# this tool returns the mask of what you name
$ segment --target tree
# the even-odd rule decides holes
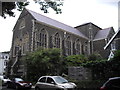
[[[87,60],[87,58],[83,55],[70,55],[72,56],[67,56],[66,58],[66,62],[68,66],[80,66],[81,64],[86,62]]]
[[[16,10],[22,11],[22,10],[25,6],[29,5],[29,2],[2,2],[2,15],[1,16],[5,18],[6,18],[6,14],[10,16],[11,16],[15,17],[14,12],[11,10],[16,9],[18,9]]]
[[[26,56],[21,59],[24,60],[27,72],[27,79],[28,79],[32,81],[36,81],[40,76],[47,75],[59,75],[63,72],[62,69],[64,67],[62,57],[61,59],[61,54],[59,49],[53,48],[55,49],[41,49],[39,50],[26,55]]]
[[[96,53],[89,55],[88,58],[89,61],[95,61],[98,60],[96,61],[102,60],[102,56],[100,54]]]
[[[45,1],[39,0],[34,0],[35,2],[40,4],[41,8],[39,8],[45,12],[43,13],[48,13],[48,8],[52,8],[55,12],[56,10],[56,14],[62,13],[61,8],[60,10],[60,6],[63,6],[63,2],[62,1],[64,0],[53,0],[55,1],[49,0],[43,0]]]
[[[92,70],[93,78],[94,79],[100,79],[104,80],[109,78],[112,77],[116,77],[120,76],[120,71],[119,73],[120,69],[120,50],[116,51],[115,54],[114,58],[112,58],[112,59],[108,61],[109,60],[103,60],[100,56],[99,58],[99,54],[98,56],[94,55],[89,56],[88,61],[82,64],[83,66],[91,69]]]
[[[13,17],[15,16],[13,11],[11,10],[16,9],[19,11],[22,11],[25,6],[29,5],[29,1],[24,1],[26,2],[2,2],[2,15],[1,16],[5,18],[6,18],[6,14],[10,16],[14,16]],[[57,14],[62,13],[61,8],[60,10],[60,6],[63,6],[63,2],[60,0],[54,0],[56,1],[48,0],[34,0],[36,4],[37,2],[40,6],[40,8],[43,12],[44,10],[44,13],[48,13],[48,8],[52,8]]]

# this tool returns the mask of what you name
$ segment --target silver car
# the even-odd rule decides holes
[[[39,78],[38,81],[35,86],[35,90],[47,90],[45,89],[52,90],[75,90],[77,86],[76,85],[75,83],[68,82],[67,80],[60,76],[43,76]]]

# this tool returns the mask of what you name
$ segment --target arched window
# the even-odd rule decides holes
[[[39,46],[46,48],[47,48],[47,34],[45,30],[43,29],[42,29],[39,34]]]
[[[78,38],[75,43],[76,54],[80,54],[81,50],[81,46],[80,41]]]
[[[21,48],[21,53],[24,54],[29,51],[29,34],[27,33],[23,35],[22,43]]]
[[[71,39],[69,35],[65,41],[66,46],[65,44],[66,47],[66,55],[71,55]]]
[[[56,33],[54,37],[54,47],[56,48],[60,48],[61,44],[60,46],[60,37],[58,33]]]

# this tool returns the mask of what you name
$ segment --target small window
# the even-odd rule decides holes
[[[46,77],[44,77],[40,79],[39,82],[41,82],[45,83],[46,79]]]
[[[5,59],[8,59],[8,56],[5,56]]]
[[[25,20],[24,17],[20,23],[19,29],[21,29],[25,28]]]
[[[54,80],[52,78],[48,77],[47,79],[47,83],[49,83],[53,84],[54,82]]]

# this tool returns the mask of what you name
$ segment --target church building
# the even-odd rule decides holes
[[[40,47],[45,48],[58,48],[62,49],[62,54],[66,56],[71,55],[77,55],[82,54],[86,56],[96,53],[100,54],[103,58],[108,58],[108,57],[110,53],[110,48],[106,50],[104,50],[104,46],[106,45],[113,35],[115,33],[113,28],[111,27],[104,29],[103,29],[92,23],[91,22],[74,27],[69,26],[64,24],[60,22],[47,17],[30,10],[26,9],[24,9],[21,14],[16,23],[13,30],[13,36],[11,49],[10,53],[11,53],[10,59],[11,57],[11,72],[10,70],[11,75],[15,73],[16,71],[20,73],[25,71],[23,70],[19,70],[16,68],[15,67],[23,67],[18,61],[19,61],[19,55],[23,56],[28,52],[32,52],[36,50]],[[19,66],[18,66],[18,62],[19,64]]]

